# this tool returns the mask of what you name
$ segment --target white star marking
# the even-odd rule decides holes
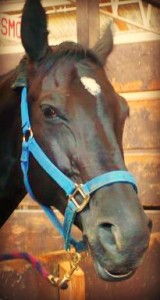
[[[95,79],[88,77],[84,77],[86,76],[82,77],[81,76],[80,80],[83,85],[88,92],[94,96],[98,96],[96,95],[100,94],[101,90],[100,86],[95,80]]]

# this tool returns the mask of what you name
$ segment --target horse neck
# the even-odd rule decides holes
[[[14,70],[5,75],[0,77],[0,132],[0,137],[2,142],[3,140],[4,145],[0,151],[2,155],[4,154],[5,156],[6,146],[9,153],[10,155],[14,157],[14,158],[19,157],[20,141],[21,128],[20,121],[20,91],[13,90],[11,87],[13,79],[15,75],[15,71]]]
[[[23,183],[23,179],[20,165],[21,145],[21,133],[20,110],[20,91],[12,90],[11,86],[15,75],[15,71],[11,71],[11,72],[5,75],[0,77],[0,138],[1,142],[0,153],[0,212],[1,210],[0,219],[0,227],[1,227],[23,198],[26,193]]]

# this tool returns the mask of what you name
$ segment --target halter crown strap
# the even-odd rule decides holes
[[[49,159],[40,147],[34,138],[32,133],[31,128],[29,117],[27,101],[27,89],[23,88],[22,92],[21,101],[21,114],[22,124],[23,138],[22,147],[21,162],[21,166],[23,173],[24,178],[24,182],[26,189],[32,198],[36,200],[31,189],[28,178],[28,173],[29,153],[31,153],[35,159],[39,164],[54,181],[63,189],[65,193],[68,197],[68,205],[66,209],[64,218],[64,222],[63,227],[54,213],[51,208],[44,205],[42,207],[47,215],[63,237],[65,241],[65,248],[69,249],[71,243],[79,251],[83,250],[85,246],[82,241],[78,242],[73,239],[70,233],[77,212],[82,211],[85,206],[86,206],[90,199],[90,194],[91,194],[100,188],[104,186],[108,186],[117,183],[122,183],[131,184],[137,193],[137,188],[135,180],[132,174],[127,171],[122,170],[118,170],[105,173],[90,180],[84,184],[78,185],[74,182],[57,168]],[[82,202],[81,204],[77,203],[77,195],[81,196]],[[25,137],[28,133],[29,137]]]

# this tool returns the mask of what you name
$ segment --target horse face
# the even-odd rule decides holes
[[[28,97],[32,129],[36,140],[50,159],[57,167],[74,181],[80,183],[109,171],[126,169],[123,157],[122,146],[122,135],[124,122],[128,112],[128,107],[124,99],[117,95],[108,81],[101,65],[91,53],[84,51],[78,45],[74,51],[70,44],[64,44],[51,51],[46,45],[46,41],[37,56],[39,60],[35,61],[34,46],[31,52],[24,33],[22,41],[30,58],[29,68]],[[131,275],[142,259],[149,242],[149,228],[150,224],[145,215],[136,193],[130,185],[117,183],[108,187],[104,187],[98,190],[93,194],[89,203],[81,213],[77,214],[76,221],[77,226],[81,229],[85,240],[93,257],[96,270],[100,277],[106,280],[118,280],[126,278]],[[30,180],[32,189],[38,200],[43,203],[56,206],[63,214],[67,204],[65,196],[61,189],[51,180],[31,157],[30,162]],[[94,50],[98,53],[98,43]]]
[[[57,167],[73,180],[75,183],[84,183],[90,179],[109,171],[126,169],[123,157],[122,146],[122,132],[125,119],[128,114],[128,106],[124,99],[116,94],[107,80],[102,67],[90,62],[77,63],[72,59],[68,60],[64,57],[58,61],[44,77],[41,81],[32,81],[32,86],[29,90],[29,95],[31,119],[33,132],[36,139],[44,151]],[[76,220],[76,224],[81,228],[84,237],[92,254],[97,271],[102,278],[114,280],[123,278],[124,274],[130,274],[139,264],[148,245],[149,235],[148,220],[144,213],[136,193],[131,185],[118,183],[108,187],[104,187],[98,190],[93,194],[89,203],[85,210],[78,214]],[[55,205],[64,213],[67,204],[67,200],[61,190],[45,175],[40,176],[42,170],[32,165],[30,168],[31,172],[31,183],[33,183],[33,190],[38,199],[43,202],[46,198],[50,201],[55,198],[55,202],[49,203]],[[40,180],[44,182],[43,193],[40,187]],[[37,171],[40,179],[35,181]],[[61,203],[59,205],[58,198]]]

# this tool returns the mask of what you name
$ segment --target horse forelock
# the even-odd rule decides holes
[[[28,69],[27,81],[30,89],[32,85],[35,94],[35,86],[39,86],[44,78],[46,78],[45,83],[48,87],[49,82],[51,82],[48,78],[54,78],[55,86],[57,80],[57,86],[61,87],[72,81],[73,78],[78,77],[85,90],[86,90],[95,97],[100,93],[101,89],[99,85],[93,77],[92,75],[97,67],[102,67],[101,64],[95,54],[89,49],[84,48],[82,45],[76,43],[70,42],[65,42],[53,47],[49,47],[48,52],[44,58],[38,63],[40,64],[35,64],[29,61],[25,62],[28,64],[27,70]]]
[[[94,64],[98,65],[102,65],[101,64],[98,58],[94,52],[90,49],[83,47],[81,44],[72,42],[62,42],[58,47],[57,52],[58,58],[65,56],[67,60],[68,57],[73,57],[77,62],[81,60],[86,59],[91,60]]]
[[[51,70],[51,69],[59,60],[63,59],[64,63],[66,59],[66,62],[71,60],[75,62],[75,64],[81,61],[81,62],[85,61],[89,61],[98,66],[102,66],[101,63],[96,55],[92,50],[88,49],[77,43],[71,42],[64,42],[56,46],[50,47],[46,56],[41,60],[39,64],[39,69],[41,70],[42,76],[44,73],[44,75]]]

